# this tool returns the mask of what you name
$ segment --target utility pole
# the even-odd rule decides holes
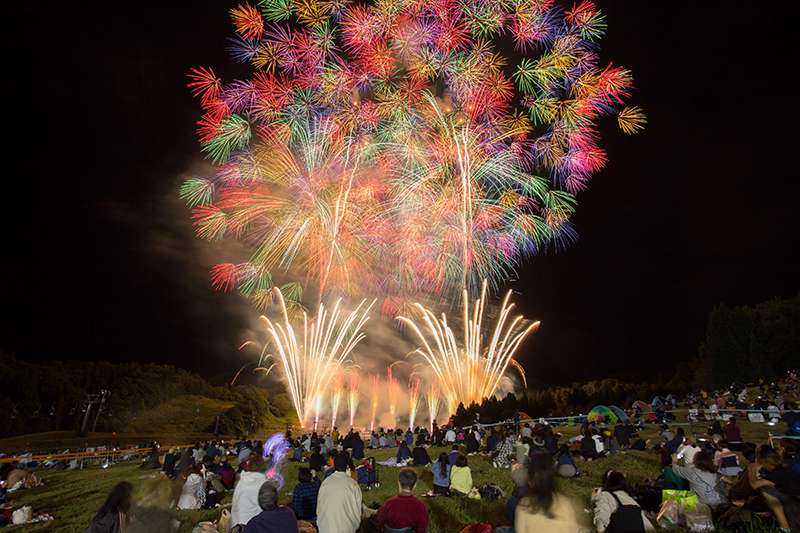
[[[196,405],[196,412],[192,428],[191,433],[194,433],[195,431],[196,422],[199,415],[199,410],[202,405],[202,403],[197,402]]]

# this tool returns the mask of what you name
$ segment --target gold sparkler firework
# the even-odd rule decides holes
[[[265,316],[260,317],[266,322],[268,330],[277,346],[275,358],[280,362],[285,374],[288,388],[300,422],[304,426],[312,408],[316,409],[316,418],[318,418],[322,395],[342,364],[354,348],[365,336],[361,330],[369,318],[368,313],[375,301],[364,308],[365,301],[361,302],[354,311],[345,316],[338,300],[330,316],[321,304],[317,316],[310,322],[305,312],[303,316],[304,321],[303,336],[299,339],[289,320],[281,290],[275,289],[283,313],[284,323],[273,322]]]
[[[392,365],[390,365],[387,370],[387,387],[389,395],[389,410],[392,417],[392,425],[395,425],[396,421],[395,415],[396,409],[396,403],[399,390],[397,379],[392,376]]]
[[[455,412],[459,401],[468,406],[473,402],[477,403],[494,394],[509,364],[514,364],[525,380],[524,370],[513,359],[513,355],[521,342],[528,333],[539,325],[538,321],[519,332],[514,334],[524,317],[518,315],[506,328],[506,323],[513,306],[508,304],[511,290],[506,296],[488,346],[483,348],[481,330],[487,287],[484,280],[480,299],[476,301],[471,320],[468,305],[468,294],[464,293],[464,337],[463,348],[458,345],[452,330],[448,327],[446,314],[442,313],[442,320],[437,320],[434,314],[418,303],[414,304],[422,313],[429,330],[432,342],[423,334],[413,320],[402,316],[397,318],[408,324],[424,344],[413,353],[419,353],[431,368],[440,384],[444,398],[451,413]]]
[[[351,368],[349,373],[350,381],[349,379],[348,399],[350,418],[350,427],[352,427],[354,423],[354,418],[359,400],[360,394],[360,371],[355,368]]]
[[[409,392],[409,428],[413,429],[417,412],[419,405],[422,380],[423,379],[419,378],[414,381],[410,378],[408,386]]]
[[[341,401],[345,393],[343,378],[338,374],[334,379],[333,389],[331,393],[331,407],[332,413],[331,428],[335,426],[336,419]]]
[[[374,423],[377,413],[377,409],[379,401],[380,387],[380,376],[376,375],[368,374],[369,378],[372,406],[372,411],[370,427],[370,431],[372,431],[374,427]]]
[[[433,424],[438,412],[440,402],[439,389],[435,379],[431,379],[430,385],[426,393],[426,397],[429,415],[430,427],[430,431],[433,432]]]

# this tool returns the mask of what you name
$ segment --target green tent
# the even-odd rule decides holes
[[[589,413],[587,417],[589,421],[600,422],[604,422],[608,424],[614,424],[617,422],[618,418],[614,412],[607,407],[602,405],[598,405],[593,408]]]

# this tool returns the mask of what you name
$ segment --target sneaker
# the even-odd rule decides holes
[[[498,464],[497,461],[493,461],[493,463],[492,463],[494,468],[498,468]]]

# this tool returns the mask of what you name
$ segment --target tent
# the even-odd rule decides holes
[[[633,403],[632,407],[635,408],[638,406],[640,410],[646,413],[652,412],[652,406],[647,404],[640,400],[638,400]]]
[[[666,398],[667,403],[668,403],[673,407],[671,408],[676,408],[678,404],[678,397],[673,394],[669,394]]]
[[[631,422],[629,417],[621,408],[612,405],[610,409],[616,416],[620,422],[624,423]]]
[[[660,396],[658,396],[652,399],[651,405],[655,406],[660,403],[663,406],[665,406],[667,402],[665,398]]]
[[[595,422],[616,423],[617,417],[612,410],[607,407],[602,405],[595,406],[588,414],[587,418],[590,422],[594,421]]]

